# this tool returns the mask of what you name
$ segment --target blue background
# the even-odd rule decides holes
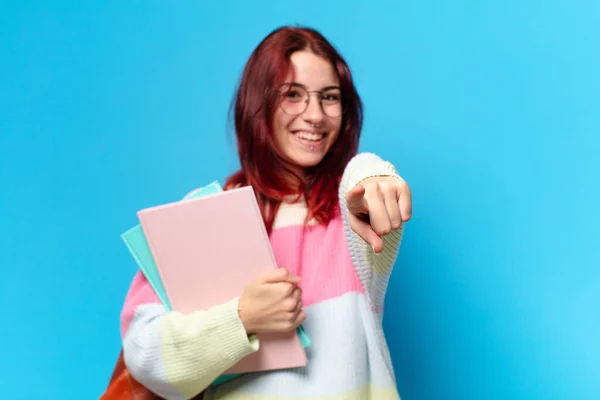
[[[409,224],[389,292],[385,326],[403,399],[599,399],[600,395],[600,215],[598,208],[600,160],[600,4],[597,0],[457,1],[297,2],[188,1],[164,2],[140,0],[128,2],[4,2],[0,11],[0,253],[1,278],[0,368],[3,398],[97,399],[107,383],[119,349],[119,311],[135,267],[118,235],[136,223],[136,210],[176,199],[213,179],[221,180],[238,165],[226,115],[234,87],[249,53],[267,33],[281,24],[298,23],[318,27],[347,57],[367,110],[361,150],[375,151],[395,164],[414,191],[414,218]]]

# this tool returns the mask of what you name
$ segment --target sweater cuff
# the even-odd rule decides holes
[[[239,296],[230,301],[214,308],[221,308],[221,319],[220,323],[221,327],[220,331],[222,335],[223,350],[228,359],[235,363],[239,360],[247,355],[257,351],[259,348],[259,340],[256,335],[248,335],[239,316],[238,309]]]
[[[351,160],[348,164],[345,173],[345,179],[343,181],[343,192],[346,194],[357,185],[368,178],[380,176],[393,176],[403,181],[399,174],[391,163],[383,160],[375,154],[371,153],[360,153]]]

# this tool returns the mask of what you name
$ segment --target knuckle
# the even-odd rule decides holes
[[[296,301],[293,299],[287,299],[283,304],[284,309],[287,311],[293,311],[296,309],[297,305],[297,301]]]
[[[283,323],[282,327],[284,331],[291,331],[295,329],[295,325],[293,321],[287,321]]]
[[[284,284],[285,288],[284,291],[287,297],[293,293],[294,289],[294,285],[288,282],[285,282]]]
[[[387,181],[381,181],[379,182],[378,183],[378,187],[380,191],[385,192],[390,190],[391,186],[389,182]]]
[[[278,284],[278,289],[281,295],[286,296],[288,296],[290,293],[290,284],[286,282],[282,282]]]

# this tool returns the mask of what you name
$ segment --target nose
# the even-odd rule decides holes
[[[320,100],[320,93],[310,93],[308,100],[308,105],[303,115],[303,119],[308,122],[314,125],[319,125],[324,119],[325,115],[321,107]]]

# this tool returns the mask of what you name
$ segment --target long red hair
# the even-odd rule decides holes
[[[250,185],[254,188],[267,229],[271,231],[276,213],[283,199],[291,195],[304,195],[310,216],[321,223],[327,223],[333,218],[337,209],[339,184],[345,167],[351,158],[357,153],[363,117],[362,104],[353,82],[350,70],[346,62],[331,44],[316,30],[304,27],[283,27],[275,30],[265,37],[251,55],[245,67],[232,104],[238,152],[241,168],[226,180],[225,189]],[[290,57],[294,52],[306,50],[329,61],[337,74],[341,88],[343,109],[341,128],[338,138],[324,159],[316,166],[306,170],[306,178],[299,187],[290,182],[281,171],[292,172],[277,150],[274,139],[272,123],[279,99],[275,91],[284,81],[291,67]]]

